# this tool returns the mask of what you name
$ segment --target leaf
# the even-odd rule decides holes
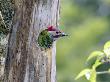
[[[93,51],[87,59],[87,61],[91,60],[92,58],[97,57],[104,54],[103,52],[99,51],[94,51],[94,53]]]
[[[95,61],[95,64],[93,64],[92,69],[94,69],[94,70],[103,63],[99,61],[101,60],[96,59],[98,60]]]
[[[85,75],[86,79],[89,80],[90,80],[91,72],[87,72]]]
[[[104,48],[104,52],[108,58],[110,55],[110,41],[109,41],[105,43]]]
[[[105,50],[104,48],[104,52],[108,58],[110,55],[110,48],[106,48]]]
[[[90,82],[96,82],[96,68],[102,64],[102,62],[99,62],[101,61],[97,59],[95,62],[95,63],[92,67],[91,73],[90,76]]]
[[[104,48],[105,49],[110,48],[110,41],[109,41],[105,43]]]
[[[92,69],[94,70],[91,70],[90,82],[96,82],[96,70]]]
[[[83,70],[79,73],[75,79],[76,80],[83,76],[87,73],[90,72],[90,69],[85,69]]]

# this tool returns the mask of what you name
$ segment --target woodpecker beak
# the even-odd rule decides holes
[[[58,38],[66,36],[68,36],[68,35],[64,33],[59,33],[61,34],[58,34],[52,37],[57,38]]]

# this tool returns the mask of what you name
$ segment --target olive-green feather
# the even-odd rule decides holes
[[[46,49],[46,48],[50,48],[51,47],[53,42],[52,35],[50,33],[49,34],[47,30],[42,31],[39,35],[38,40],[38,42],[39,46]]]

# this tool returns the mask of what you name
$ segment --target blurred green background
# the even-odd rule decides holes
[[[80,71],[86,67],[87,66],[85,62],[86,60],[86,59],[91,52],[95,50],[102,50],[103,48],[104,43],[110,40],[110,4],[110,0],[61,0],[61,4],[60,19],[60,28],[66,32],[70,36],[61,39],[58,41],[57,42],[57,78],[58,82],[89,82],[84,77],[76,81],[74,79]],[[106,81],[97,80],[97,82],[110,82],[110,80],[107,80],[107,77],[106,80]]]

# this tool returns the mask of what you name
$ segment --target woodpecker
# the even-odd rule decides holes
[[[47,49],[52,47],[53,42],[60,38],[61,37],[68,36],[68,35],[61,31],[57,28],[53,26],[48,26],[47,29],[44,30],[39,34],[38,39],[38,45],[42,48],[43,48]]]

